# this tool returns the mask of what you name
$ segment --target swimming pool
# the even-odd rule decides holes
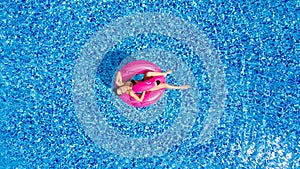
[[[88,2],[72,1],[66,2],[16,1],[1,3],[2,14],[1,19],[1,102],[1,139],[0,164],[1,168],[231,168],[300,168],[299,89],[300,82],[299,55],[299,1],[282,2],[254,1],[250,2],[190,1],[143,2],[139,3],[116,1]],[[126,105],[111,92],[115,72],[125,64],[136,59],[146,59],[160,66],[163,70],[174,69],[174,73],[167,78],[168,82],[179,85],[185,83],[191,83],[191,89],[184,91],[167,91],[162,99],[156,104],[150,107],[136,109]]]

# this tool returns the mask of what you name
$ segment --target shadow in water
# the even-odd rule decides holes
[[[128,56],[130,55],[130,53],[125,51],[117,50],[113,51],[111,51],[106,54],[100,64],[97,71],[96,78],[96,79],[100,79],[105,86],[107,87],[111,87],[112,77],[113,79],[114,73],[115,73],[118,66],[122,61],[124,59]]]

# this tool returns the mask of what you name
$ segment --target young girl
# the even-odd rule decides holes
[[[154,87],[146,91],[142,91],[142,94],[139,98],[137,94],[137,93],[132,90],[132,87],[140,82],[142,82],[141,81],[135,80],[131,80],[124,82],[122,80],[122,76],[120,71],[118,71],[115,82],[117,87],[114,90],[115,93],[119,96],[123,94],[124,93],[126,93],[138,101],[141,102],[143,101],[145,94],[148,91],[152,91],[159,90],[163,88],[170,89],[180,89],[182,90],[187,89],[191,86],[188,84],[189,85],[179,86],[175,86],[165,83],[163,83],[158,80],[156,82]],[[150,79],[151,78],[157,76],[164,76],[164,77],[169,74],[172,73],[172,70],[168,70],[168,71],[164,73],[160,72],[148,72],[144,74],[144,78],[142,81]]]

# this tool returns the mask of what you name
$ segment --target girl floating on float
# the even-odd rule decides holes
[[[182,89],[180,90],[188,89],[191,85],[178,86],[174,86],[166,83],[166,76],[172,72],[172,70],[167,70],[169,71],[163,73],[160,68],[151,62],[143,60],[139,60],[137,61],[131,62],[124,66],[121,70],[117,72],[115,83],[115,87],[114,92],[126,103],[132,106],[137,107],[143,107],[148,106],[158,101],[163,94],[166,89]],[[144,78],[141,80],[132,80],[133,77],[138,74],[144,74]]]

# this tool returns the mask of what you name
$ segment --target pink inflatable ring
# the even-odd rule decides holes
[[[140,74],[144,74],[148,72],[162,72],[162,71],[158,66],[151,62],[144,60],[138,60],[129,63],[122,67],[120,71],[121,73],[123,83],[124,82],[129,80],[133,78],[135,75]],[[145,96],[142,102],[139,102],[129,95],[125,93],[124,93],[120,96],[121,100],[122,100],[129,105],[136,107],[145,107],[155,103],[161,98],[164,93],[165,89],[164,88],[159,90],[149,92],[149,91],[145,93]],[[133,89],[135,92],[148,90],[149,89],[153,87],[153,83],[157,80],[158,80],[162,83],[166,83],[166,78],[163,76],[157,76],[139,83],[133,86]],[[139,98],[141,94],[137,94]],[[116,84],[113,85],[116,87]]]

